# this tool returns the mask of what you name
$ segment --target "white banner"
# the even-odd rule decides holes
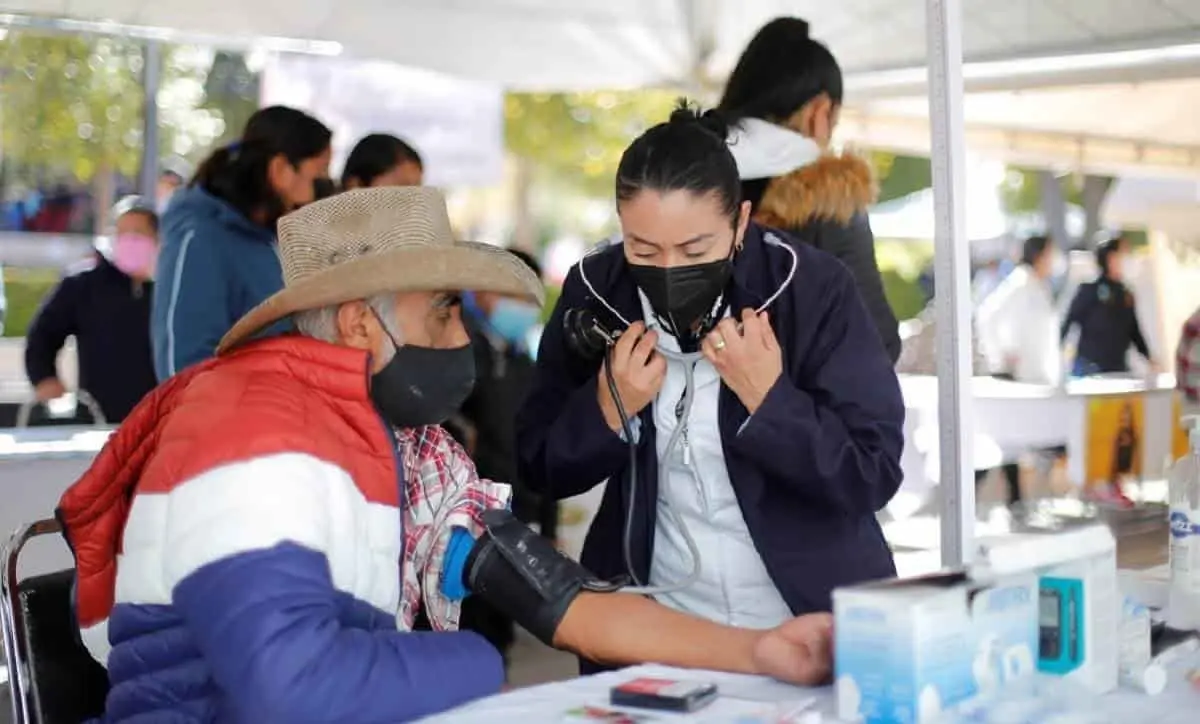
[[[404,139],[420,153],[425,163],[425,183],[440,187],[493,185],[501,181],[503,168],[503,91],[499,85],[467,81],[436,73],[382,62],[304,55],[280,55],[270,60],[263,74],[261,103],[265,106],[279,104],[299,108],[316,116],[333,130],[334,169],[336,178],[353,146],[364,136],[376,132],[390,133]]]

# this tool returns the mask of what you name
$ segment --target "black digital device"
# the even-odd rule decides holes
[[[1041,588],[1039,596],[1039,657],[1043,659],[1058,660],[1061,656],[1062,635],[1060,635],[1061,627],[1061,593],[1054,589]]]
[[[1060,675],[1073,671],[1084,663],[1084,598],[1083,583],[1078,579],[1054,578],[1040,578],[1039,607],[1039,656],[1038,667],[1040,671]]]

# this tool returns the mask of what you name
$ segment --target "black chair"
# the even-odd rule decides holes
[[[23,527],[12,535],[0,556],[0,627],[3,631],[4,650],[9,670],[13,724],[76,724],[102,714],[108,689],[107,671],[95,661],[79,639],[72,607],[74,568],[17,580],[17,561],[21,550],[28,541],[37,536],[59,534],[61,529],[57,521],[48,518]]]

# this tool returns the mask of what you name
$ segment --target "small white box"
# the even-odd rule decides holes
[[[1037,578],[1032,575],[1007,576],[990,584],[973,581],[962,571],[913,579],[889,581],[834,591],[836,689],[840,719],[869,724],[925,724],[939,719],[949,707],[1014,679],[1034,674],[1037,656]]]
[[[1123,600],[1118,587],[1115,541],[1108,527],[1101,523],[1074,524],[1063,530],[1031,530],[997,539],[980,541],[970,575],[976,578],[1001,577],[1019,571],[1035,572],[1039,579],[1039,671],[1072,680],[1096,694],[1108,693],[1117,687],[1119,676],[1119,627]]]

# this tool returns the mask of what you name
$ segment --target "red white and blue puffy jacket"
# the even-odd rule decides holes
[[[111,685],[104,721],[117,722],[395,722],[412,720],[499,690],[504,676],[500,656],[474,633],[415,633],[397,631],[403,549],[400,469],[393,435],[368,396],[369,362],[366,354],[301,337],[281,337],[254,343],[230,355],[186,370],[160,386],[135,409],[81,479],[61,498],[59,513],[78,565],[77,613],[85,645],[108,669]]]

